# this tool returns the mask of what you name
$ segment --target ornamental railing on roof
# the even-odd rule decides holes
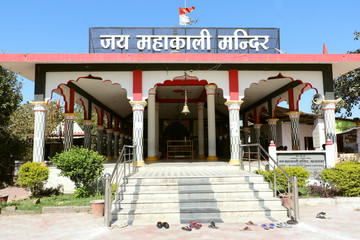
[[[225,53],[250,54],[259,53],[272,54],[279,53],[280,45],[280,28],[183,28],[179,28],[175,27],[171,28],[132,27],[95,27],[89,29],[89,53],[175,53],[179,52],[184,53]]]

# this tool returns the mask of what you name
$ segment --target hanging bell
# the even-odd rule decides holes
[[[183,107],[182,113],[186,115],[191,112],[189,110],[189,109],[186,103],[185,104]]]

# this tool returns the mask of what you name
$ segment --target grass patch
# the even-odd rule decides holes
[[[54,196],[44,197],[39,197],[40,199],[40,203],[35,205],[33,203],[35,199],[35,198],[28,199],[24,200],[16,200],[6,203],[1,203],[0,207],[4,209],[8,206],[17,206],[17,209],[20,210],[33,211],[36,213],[41,213],[42,209],[42,207],[47,206],[89,206],[91,200],[102,199],[104,199],[104,195],[100,195],[92,196],[85,198],[77,198],[76,199],[74,195],[52,195]]]

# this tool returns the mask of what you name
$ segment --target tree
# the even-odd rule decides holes
[[[360,68],[358,68],[340,76],[334,79],[334,90],[336,95],[342,99],[336,106],[336,112],[340,113],[342,109],[346,111],[341,115],[344,117],[351,117],[353,108],[358,106],[360,102]],[[313,112],[319,114],[321,113],[320,106],[312,105]],[[354,40],[358,40],[360,37],[360,32],[355,31],[354,34],[355,35]],[[360,49],[359,49],[355,51],[349,51],[348,54],[360,54]]]
[[[106,158],[91,150],[85,149],[81,147],[74,146],[69,150],[61,153],[57,153],[51,160],[56,167],[61,170],[61,175],[68,177],[74,182],[76,188],[75,197],[88,197],[91,193],[91,186],[94,182],[98,181],[101,176],[104,169],[104,163],[106,162]]]
[[[15,159],[21,155],[20,150],[22,146],[22,141],[17,137],[12,134],[9,128],[10,117],[14,111],[18,108],[22,99],[21,89],[22,85],[17,79],[15,74],[5,69],[0,66],[0,176],[4,177],[6,174],[11,173],[14,163]],[[8,179],[0,179],[3,181]]]
[[[32,159],[32,152],[34,128],[34,123],[35,115],[33,107],[30,103],[23,104],[11,115],[9,123],[9,129],[13,135],[22,140],[25,146],[24,153],[24,157],[29,160]],[[45,138],[47,142],[54,141],[54,137],[55,137],[53,133],[56,129],[63,119],[62,110],[58,108],[57,103],[52,101],[48,103],[48,112],[46,116],[45,133]]]
[[[21,88],[22,86],[21,82],[18,81],[15,74],[5,69],[0,66],[0,123],[0,127],[5,129],[9,121],[11,115],[19,106],[22,100]]]

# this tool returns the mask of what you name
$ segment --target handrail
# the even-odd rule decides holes
[[[129,145],[124,145],[120,153],[111,175],[106,173],[105,178],[105,195],[104,218],[104,224],[106,227],[110,227],[111,215],[111,208],[112,188],[112,184],[115,184],[115,202],[119,202],[120,193],[122,189],[120,189],[126,182],[126,178],[132,174],[136,171],[136,157],[135,150],[136,150],[135,146]],[[126,171],[128,167],[128,172]],[[131,167],[132,164],[132,169]]]
[[[297,177],[295,175],[292,179],[285,171],[260,144],[256,143],[250,144],[241,144],[239,148],[243,151],[247,146],[248,151],[246,153],[248,154],[248,158],[244,158],[249,160],[249,171],[251,171],[251,160],[258,160],[258,170],[260,174],[260,164],[265,164],[261,160],[261,156],[265,160],[273,163],[274,173],[274,182],[272,182],[270,178],[267,179],[273,184],[274,188],[274,196],[276,197],[278,192],[279,193],[281,192],[277,190],[277,179],[276,168],[279,168],[282,173],[283,173],[287,180],[288,186],[288,192],[285,188],[284,193],[288,195],[287,202],[290,217],[297,221],[298,221],[299,217],[298,189]],[[241,158],[240,169],[244,170],[243,157],[241,153]],[[292,186],[292,190],[294,206],[292,208],[291,199],[291,184]],[[251,152],[251,147],[257,147],[257,152]],[[257,154],[257,158],[251,158],[251,154]],[[285,180],[283,177],[282,179],[284,182]],[[261,153],[265,153],[265,157],[263,154]],[[293,215],[291,214],[293,210]]]

